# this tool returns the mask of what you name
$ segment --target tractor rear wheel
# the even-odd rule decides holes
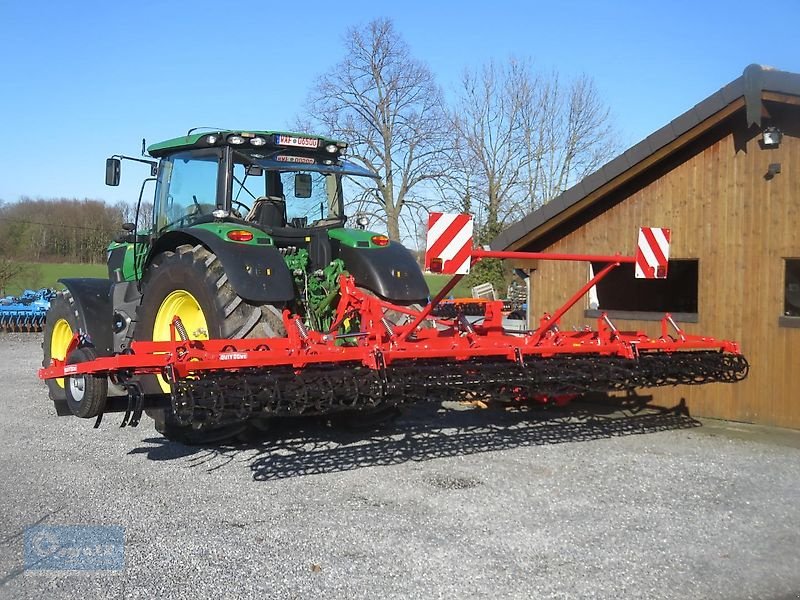
[[[142,281],[143,297],[137,312],[136,340],[167,341],[170,335],[170,323],[175,315],[181,318],[190,339],[232,339],[286,336],[279,307],[267,304],[257,305],[244,300],[233,289],[221,264],[216,255],[200,244],[195,246],[183,245],[174,250],[161,253],[150,264]],[[169,439],[189,444],[199,444],[217,442],[236,436],[247,426],[246,422],[212,426],[184,424],[178,422],[171,410],[167,409],[161,414],[153,414],[157,430]],[[146,393],[170,393],[169,384],[160,377],[148,376],[142,382]]]
[[[64,360],[69,345],[75,332],[79,330],[86,331],[86,326],[81,320],[74,300],[70,292],[66,290],[57,293],[51,300],[45,323],[42,347],[43,351],[43,367],[49,367],[52,358]],[[46,380],[50,399],[58,403],[66,403],[65,382],[64,378]]]

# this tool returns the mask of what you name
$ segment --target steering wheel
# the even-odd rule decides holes
[[[239,218],[244,219],[246,215],[250,212],[250,208],[244,203],[240,201],[236,200],[232,200],[231,203],[232,213]],[[237,208],[241,208],[241,210],[237,210]]]

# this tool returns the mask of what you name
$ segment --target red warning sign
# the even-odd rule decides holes
[[[671,233],[670,229],[664,228],[644,227],[639,229],[635,268],[635,278],[662,279],[667,278]]]
[[[425,262],[426,270],[448,274],[468,274],[470,270],[473,233],[473,217],[468,214],[452,214],[433,212],[429,215]]]

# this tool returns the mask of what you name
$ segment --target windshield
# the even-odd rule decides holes
[[[285,202],[285,216],[287,224],[292,224],[294,219],[305,219],[308,224],[317,220],[338,219],[342,217],[340,198],[340,179],[338,175],[299,171],[270,172],[266,171],[258,172],[241,164],[235,164],[234,169],[233,194],[232,210],[245,219],[253,210],[258,200],[281,200]]]
[[[236,216],[268,226],[278,226],[305,227],[324,224],[328,221],[341,221],[345,218],[342,188],[342,176],[372,177],[368,171],[356,165],[345,163],[334,165],[317,164],[313,160],[296,157],[273,156],[269,158],[256,154],[245,155],[237,152],[234,156],[232,202],[232,210]],[[299,160],[308,160],[310,164],[299,164]]]

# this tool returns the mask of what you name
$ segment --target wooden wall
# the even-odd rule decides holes
[[[672,406],[685,398],[693,415],[800,428],[800,328],[779,327],[778,320],[784,308],[784,258],[800,256],[800,108],[782,105],[771,107],[775,123],[785,131],[780,149],[760,149],[758,131],[746,131],[743,110],[647,174],[632,186],[604,199],[604,210],[595,212],[591,219],[559,232],[564,236],[544,248],[533,245],[527,248],[557,252],[634,253],[637,229],[640,225],[672,228],[671,258],[699,258],[699,324],[685,324],[686,331],[739,341],[752,367],[748,380],[734,385],[719,384],[652,390],[656,403]],[[587,264],[540,261],[531,281],[534,323],[544,310],[552,311],[587,280]],[[582,301],[561,320],[565,327],[595,323],[583,315],[588,303]],[[644,330],[657,336],[658,322],[614,320],[619,328]],[[770,163],[781,163],[781,173],[768,181],[764,176]]]

